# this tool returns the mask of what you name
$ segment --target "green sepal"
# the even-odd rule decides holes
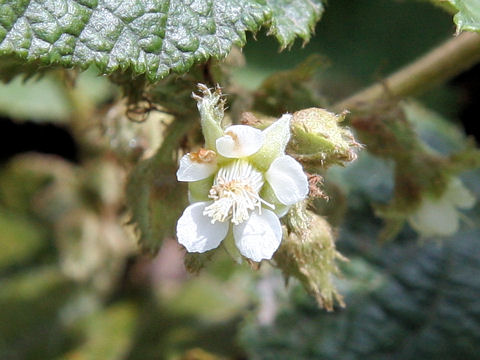
[[[265,142],[258,152],[249,157],[250,162],[261,171],[267,171],[274,159],[280,156],[284,155],[285,149],[290,138],[290,121],[291,115],[285,114],[285,115],[268,127],[263,131],[265,138]]]
[[[281,214],[285,214],[289,206],[283,204],[279,201],[274,192],[273,189],[267,181],[262,188],[260,193],[260,197],[267,202],[275,206],[275,208],[270,210],[275,212],[277,215]]]
[[[191,203],[195,202],[204,201],[210,201],[208,195],[213,183],[213,175],[205,179],[193,182],[189,182],[188,185],[189,195],[189,199]]]
[[[230,227],[229,231],[226,237],[223,241],[222,244],[227,253],[229,254],[236,263],[240,264],[244,261],[243,260],[242,256],[237,247],[233,236],[232,228]]]

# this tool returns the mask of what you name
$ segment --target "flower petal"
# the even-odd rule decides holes
[[[211,223],[211,219],[203,214],[205,207],[211,203],[209,202],[197,202],[187,207],[177,223],[176,231],[178,242],[184,246],[188,252],[197,252],[202,253],[218,247],[222,240],[226,237],[229,227],[229,222],[219,222]]]
[[[285,149],[290,138],[290,123],[292,116],[291,114],[284,114],[283,116],[268,127],[263,132],[265,137],[265,141],[261,149],[253,155],[250,159],[255,166],[266,171],[275,158],[284,155]]]
[[[465,187],[459,178],[452,178],[448,186],[444,195],[447,199],[458,207],[462,209],[469,209],[473,207],[476,201],[475,196],[471,193],[469,189]]]
[[[256,153],[263,145],[265,137],[261,130],[245,125],[235,125],[228,127],[225,131],[225,135],[216,140],[216,144],[217,152],[223,156],[229,158],[242,158]]]
[[[215,162],[199,162],[191,160],[190,154],[185,154],[181,159],[179,168],[176,173],[178,181],[190,182],[195,181],[202,180],[208,177],[213,174],[217,170],[217,166]]]
[[[275,159],[266,173],[265,178],[271,186],[276,196],[280,202],[286,205],[292,205],[303,199],[308,195],[309,189],[308,181],[300,163],[288,155],[284,155]]]
[[[274,212],[266,209],[262,209],[262,213],[253,212],[248,220],[238,225],[233,225],[233,232],[236,245],[242,255],[254,261],[258,262],[264,259],[270,259],[281,243],[282,235],[282,231],[279,219]]]
[[[427,237],[432,236],[451,236],[457,232],[459,225],[459,217],[458,213],[455,209],[454,205],[444,198],[434,200],[430,199],[424,199],[419,207],[414,214],[411,215],[408,220],[413,229],[414,229],[420,234]]]

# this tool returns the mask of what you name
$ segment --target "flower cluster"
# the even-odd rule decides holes
[[[177,239],[190,252],[202,253],[218,247],[224,239],[233,239],[240,254],[256,262],[266,259],[270,260],[282,241],[282,229],[279,218],[286,214],[290,206],[304,199],[307,195],[309,190],[307,178],[300,164],[293,158],[285,154],[285,149],[290,137],[290,125],[291,115],[286,114],[263,131],[246,125],[235,125],[222,129],[218,118],[214,121],[206,121],[204,109],[210,93],[208,92],[204,102],[199,101],[199,108],[202,115],[202,129],[206,139],[206,148],[184,155],[181,160],[177,175],[179,181],[189,182],[189,198],[191,203],[184,211],[177,224]]]

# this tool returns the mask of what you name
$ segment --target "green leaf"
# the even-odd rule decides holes
[[[98,360],[112,360],[124,358],[129,351],[134,339],[134,334],[136,327],[136,321],[138,313],[138,309],[131,303],[125,302],[120,302],[108,307],[85,318],[80,321],[79,330],[85,333],[85,340],[80,346],[63,355],[58,359],[67,360],[83,359]]]
[[[27,217],[0,207],[0,229],[2,229],[2,236],[0,236],[0,246],[2,250],[0,253],[0,270],[31,260],[39,251],[47,245],[46,231],[40,224],[32,220]]]
[[[188,1],[146,0],[141,2],[129,0],[118,1],[106,0],[63,0],[31,1],[5,0],[0,6],[0,55],[13,56],[28,62],[38,62],[46,65],[77,66],[83,68],[95,63],[103,73],[111,73],[116,70],[131,70],[134,75],[145,74],[150,81],[159,80],[171,71],[183,73],[189,70],[195,63],[204,62],[211,57],[220,58],[226,56],[233,45],[243,46],[246,41],[245,31],[258,31],[261,26],[269,26],[270,33],[276,36],[283,48],[294,42],[296,35],[308,41],[315,22],[320,18],[323,8],[320,0],[267,0],[210,0]]]
[[[465,231],[442,247],[432,243],[424,247],[414,244],[407,246],[390,246],[384,249],[374,261],[380,261],[383,270],[380,274],[375,266],[359,260],[352,261],[347,276],[356,278],[350,285],[357,291],[346,299],[347,307],[345,311],[328,315],[316,309],[312,300],[298,299],[292,309],[283,311],[271,326],[263,328],[244,328],[243,341],[254,359],[290,359],[289,354],[296,354],[295,359],[391,359],[394,353],[396,359],[446,359],[475,358],[479,350],[480,319],[477,311],[480,301],[476,295],[480,284],[478,277],[472,275],[480,270],[480,261],[475,255],[480,249],[477,239],[480,235],[478,231]],[[263,354],[259,358],[253,354]]]
[[[72,100],[67,91],[64,78],[61,70],[32,78],[27,69],[19,71],[8,67],[4,68],[0,60],[0,79],[10,82],[6,84],[0,84],[0,115],[6,116],[16,120],[27,120],[37,122],[43,122],[66,123],[72,114]],[[100,105],[114,95],[113,87],[105,77],[97,76],[95,69],[91,68],[75,76],[75,90],[78,95],[87,104]],[[25,79],[13,77],[21,72],[25,75]]]
[[[139,233],[139,244],[145,252],[156,253],[160,247],[165,237],[174,235],[176,223],[186,205],[187,190],[177,180],[175,174],[177,168],[176,160],[172,155],[178,146],[178,142],[185,134],[191,126],[189,119],[175,120],[170,126],[166,134],[165,139],[155,155],[138,163],[136,167],[130,172],[126,192],[126,201],[132,215],[132,221],[135,225]]]
[[[480,2],[477,0],[429,0],[434,4],[443,8],[450,13],[454,14],[454,21],[457,26],[457,33],[460,33],[462,31],[480,31]]]
[[[16,274],[6,279],[1,279],[0,296],[0,359],[54,359],[68,345],[69,335],[64,332],[61,315],[62,309],[72,295],[73,286],[55,267],[45,266],[30,269]]]
[[[167,296],[163,295],[154,302],[145,297],[139,306],[141,310],[138,321],[135,341],[127,358],[131,360],[162,359],[185,359],[179,356],[188,349],[199,348],[221,355],[221,359],[235,359],[240,358],[242,353],[235,342],[235,332],[243,316],[244,311],[249,305],[249,291],[253,285],[249,277],[238,276],[238,272],[228,280],[220,281],[207,271],[189,281],[183,283],[182,287]],[[225,262],[232,263],[231,259],[227,254]],[[161,289],[166,289],[171,286],[164,287],[162,284]],[[196,357],[186,359],[197,359]]]
[[[319,85],[318,75],[321,69],[326,66],[327,60],[316,54],[310,56],[294,68],[289,70],[279,71],[268,77],[255,92],[254,103],[253,108],[265,114],[276,116],[288,112],[292,113],[299,110],[313,107],[326,106],[326,101],[318,89]]]
[[[323,7],[322,2],[318,1],[290,0],[267,0],[268,6],[272,9],[273,13],[272,23],[273,27],[271,31],[279,41],[283,48],[284,47],[292,44],[297,36],[301,38],[306,42],[310,39],[311,35],[314,30],[314,25],[319,19],[323,11]]]
[[[317,309],[316,304],[301,293],[293,293],[293,298],[285,304],[273,323],[265,327],[260,327],[251,323],[244,328],[241,335],[243,344],[253,359],[403,359],[467,359],[476,357],[480,348],[480,317],[478,311],[480,300],[477,295],[480,284],[477,274],[480,269],[480,258],[476,255],[480,250],[480,229],[464,229],[441,246],[434,242],[423,244],[406,240],[405,235],[402,242],[379,247],[372,236],[378,225],[366,206],[348,214],[348,229],[343,231],[343,241],[347,243],[351,253],[357,254],[344,269],[345,281],[339,286],[346,295],[346,310],[328,314]],[[478,210],[473,220],[477,225],[480,216]]]
[[[56,79],[52,77],[45,77],[37,81],[30,80],[26,82],[18,78],[5,85],[0,84],[0,114],[14,119],[39,121],[47,121],[57,123],[65,122],[70,115],[71,110],[67,96],[62,87]]]
[[[454,6],[458,11],[454,17],[454,21],[457,26],[457,33],[465,30],[470,31],[480,31],[480,2],[477,0],[448,0],[448,2]]]

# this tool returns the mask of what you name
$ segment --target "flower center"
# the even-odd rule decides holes
[[[219,169],[208,197],[215,201],[204,210],[204,214],[212,218],[211,222],[219,221],[222,222],[230,220],[237,225],[248,219],[251,211],[257,208],[261,211],[262,203],[274,209],[274,206],[264,201],[258,194],[264,182],[262,173],[253,168],[247,161],[241,160],[234,160],[236,161]]]

